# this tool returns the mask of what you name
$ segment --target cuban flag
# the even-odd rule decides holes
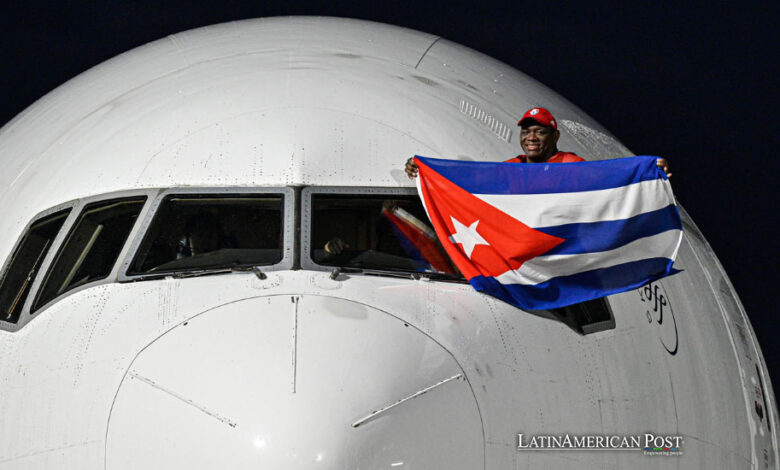
[[[420,262],[422,270],[432,269],[442,273],[455,274],[454,268],[445,254],[441,252],[437,244],[437,238],[435,232],[424,223],[400,207],[383,207],[382,213],[389,222],[396,233],[399,241],[410,257]]]
[[[642,156],[590,162],[539,164],[472,162],[428,158],[415,156],[419,168],[418,189],[428,215],[443,246],[455,264],[474,288],[521,308],[532,310],[557,308],[633,289],[678,271],[672,267],[682,238],[682,225],[670,184],[664,172],[656,166],[656,157]]]

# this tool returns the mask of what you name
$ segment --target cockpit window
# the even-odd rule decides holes
[[[438,241],[418,197],[414,195],[338,194],[312,194],[311,246],[309,254],[313,262],[320,265],[398,271],[439,273],[457,275],[457,271]]]
[[[57,234],[68,216],[70,209],[66,209],[47,216],[33,223],[18,246],[0,283],[0,319],[7,322],[16,323],[19,319],[22,308],[30,291],[33,281]]]
[[[207,269],[272,265],[279,263],[283,257],[283,198],[281,194],[188,194],[167,196],[162,202],[152,222],[128,271],[128,275],[194,271]]]
[[[588,334],[615,328],[615,320],[612,311],[606,298],[600,298],[561,308],[551,310],[551,312],[563,322],[576,331],[582,334]]]
[[[32,309],[37,309],[59,295],[81,285],[107,277],[111,272],[147,197],[131,198],[97,202],[86,206],[77,220],[49,270]]]

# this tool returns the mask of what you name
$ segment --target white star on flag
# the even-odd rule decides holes
[[[471,259],[471,255],[476,245],[490,245],[477,231],[477,226],[480,220],[477,220],[468,227],[453,217],[451,215],[451,220],[455,228],[455,232],[449,238],[452,243],[460,243],[463,250],[469,259]]]

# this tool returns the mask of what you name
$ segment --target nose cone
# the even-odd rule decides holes
[[[422,332],[379,310],[347,300],[316,296],[272,296],[249,299],[219,307],[197,316],[155,340],[138,355],[121,385],[108,424],[106,458],[108,470],[137,468],[370,469],[483,469],[484,444],[481,423],[473,394],[457,363],[447,351]]]

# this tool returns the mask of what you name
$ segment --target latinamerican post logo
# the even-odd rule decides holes
[[[530,436],[519,432],[518,437],[518,450],[525,451],[542,451],[546,450],[565,451],[641,451],[646,455],[682,456],[683,452],[682,446],[685,442],[682,435],[658,435],[650,433],[635,435],[574,435],[570,434],[554,435],[536,435]]]

